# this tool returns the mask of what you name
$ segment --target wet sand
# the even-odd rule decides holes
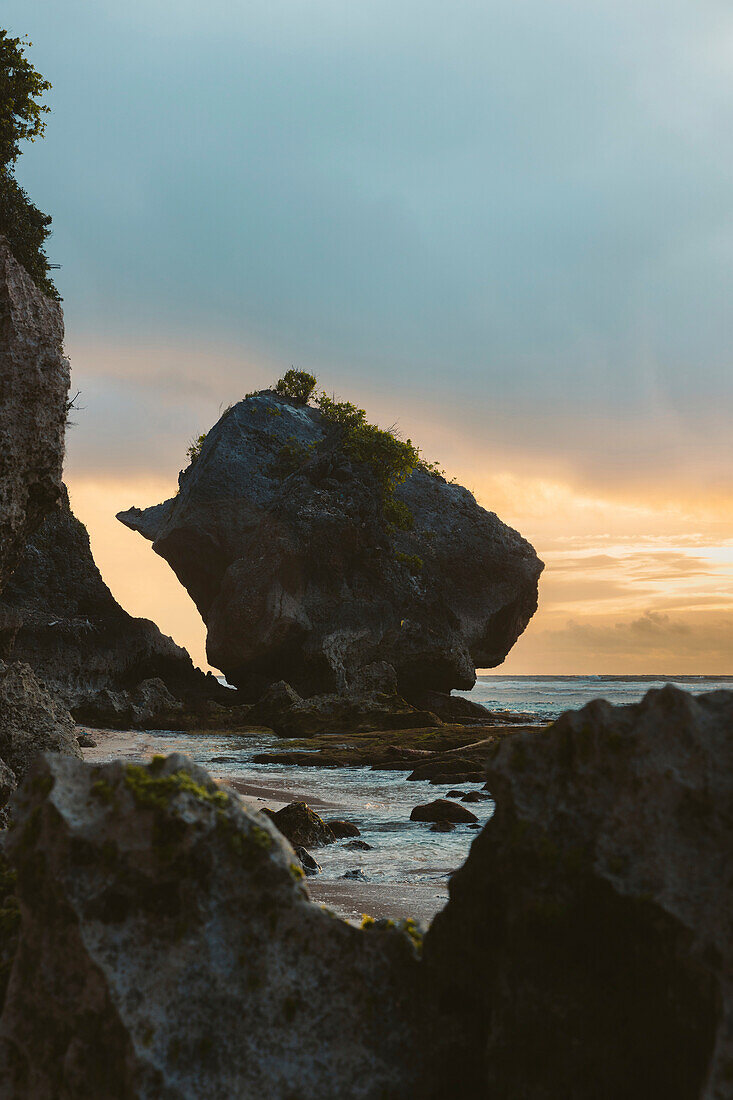
[[[319,882],[318,876],[307,879],[307,886],[311,897],[314,902],[326,905],[340,916],[354,923],[360,923],[362,916],[367,914],[375,918],[386,917],[394,919],[413,918],[428,926],[438,911],[444,907],[448,899],[447,884],[444,889],[431,885],[414,885],[396,886],[387,884],[379,885],[355,881],[339,882]]]

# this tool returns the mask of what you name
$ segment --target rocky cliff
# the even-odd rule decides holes
[[[62,352],[63,316],[58,303],[45,297],[11,253],[4,238],[0,236],[0,591],[5,587],[29,536],[58,504],[62,489],[62,470],[70,367]],[[31,669],[22,663],[6,664],[0,659],[0,823],[6,823],[6,801],[38,752],[50,750],[80,756],[72,719],[60,701],[52,696],[36,679]],[[0,606],[0,636],[9,622]],[[0,657],[7,656],[0,642]]]
[[[63,489],[60,508],[47,518],[28,543],[0,599],[0,657],[26,661],[45,684],[61,699],[79,721],[107,726],[167,726],[202,720],[216,703],[231,704],[233,693],[194,667],[188,654],[147,619],[133,618],[120,607],[105,584],[93,559],[87,530],[71,512],[67,492]]]
[[[476,667],[493,667],[502,661],[537,607],[537,582],[542,566],[528,542],[479,505],[468,491],[419,466],[394,492],[394,498],[407,520],[401,530],[387,522],[379,484],[368,466],[347,453],[340,432],[316,409],[263,390],[229,409],[207,435],[199,455],[181,475],[178,495],[155,507],[119,513],[119,520],[152,541],[154,550],[167,560],[195,602],[208,628],[207,652],[210,662],[255,699],[270,683],[285,680],[304,696],[366,692],[399,693],[418,703],[424,693],[472,687]]]
[[[0,236],[0,592],[13,568],[29,536],[60,497],[69,378],[69,365],[62,352],[63,316],[58,303],[45,297],[12,255],[5,239]]]

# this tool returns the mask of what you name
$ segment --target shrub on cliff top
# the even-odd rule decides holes
[[[326,423],[340,429],[342,445],[351,459],[369,467],[382,488],[386,518],[395,526],[406,527],[411,525],[412,519],[408,509],[393,498],[394,489],[406,479],[418,465],[420,460],[419,450],[409,439],[401,440],[392,431],[382,429],[367,421],[365,411],[348,402],[337,402],[321,392],[316,402]]]
[[[275,385],[273,390],[281,396],[288,398],[302,404],[306,404],[314,392],[317,380],[311,373],[290,368],[285,374]]]
[[[327,426],[339,431],[341,446],[350,459],[369,468],[381,487],[384,515],[390,525],[404,529],[412,525],[413,517],[408,507],[394,497],[394,488],[403,482],[421,462],[419,449],[408,439],[401,441],[392,430],[385,430],[367,421],[366,412],[350,402],[339,402],[322,392],[314,399]],[[309,373],[291,369],[275,385],[273,390],[280,395],[306,405],[314,392],[317,380]],[[294,457],[289,453],[283,457],[289,459]]]

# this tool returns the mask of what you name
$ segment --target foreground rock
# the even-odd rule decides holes
[[[30,535],[57,502],[60,496],[69,382],[69,365],[62,352],[63,318],[59,304],[45,297],[12,255],[4,237],[0,237],[0,592]]]
[[[194,667],[189,655],[147,619],[133,618],[120,607],[105,584],[94,561],[86,528],[71,512],[67,492],[63,489],[60,508],[47,518],[29,542],[0,600],[0,647],[5,656],[26,662],[82,723],[113,728],[172,728],[214,720],[233,724],[231,711],[223,709],[236,695]]]
[[[294,853],[268,821],[247,812],[236,796],[218,790],[206,773],[181,757],[155,760],[149,768],[126,767],[119,762],[96,769],[68,758],[46,756],[19,796],[7,853],[16,870],[21,919],[19,947],[12,967],[0,1029],[3,1097],[103,1097],[107,1100],[212,1097],[325,1098],[398,1098],[417,1094],[420,1064],[413,1054],[431,1012],[417,1002],[418,964],[410,938],[396,928],[358,930],[310,903]]]
[[[40,685],[29,667],[19,662],[6,665],[0,660],[0,825],[5,824],[6,805],[11,794],[23,779],[37,754],[43,752],[55,752],[81,758],[74,721],[65,708]]]
[[[208,433],[199,456],[179,477],[179,494],[158,506],[119,513],[118,519],[153,542],[153,549],[168,562],[197,605],[208,629],[207,650],[210,662],[255,699],[269,683],[285,679],[300,695],[396,693],[409,700],[428,691],[446,694],[453,688],[471,688],[476,668],[499,665],[527,624],[537,606],[537,583],[542,567],[531,546],[493,514],[482,509],[467,490],[419,468],[396,491],[397,500],[415,520],[410,530],[390,530],[384,518],[381,487],[367,465],[347,459],[339,435],[315,408],[301,406],[268,390],[232,406]]]
[[[551,1100],[561,1097],[646,1100],[727,1100],[732,1096],[733,1060],[733,693],[719,692],[695,698],[670,686],[649,693],[639,705],[615,707],[599,700],[564,716],[546,731],[518,734],[497,746],[488,781],[497,811],[472,847],[468,861],[451,879],[449,905],[436,919],[426,938],[425,959],[436,983],[436,996],[462,1008],[452,1028],[442,1036],[449,1056],[478,1094]]]
[[[430,803],[417,806],[413,809],[410,815],[410,820],[417,822],[443,822],[468,824],[478,822],[477,816],[463,806],[446,799],[437,799]]]

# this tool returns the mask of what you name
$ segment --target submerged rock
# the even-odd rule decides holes
[[[475,842],[466,863],[450,880],[450,899],[425,938],[425,958],[436,984],[436,995],[464,1010],[444,1037],[446,1056],[464,1069],[465,1080],[482,1095],[554,1100],[558,1097],[645,1100],[725,1100],[732,1095],[733,1045],[733,693],[723,691],[695,697],[670,686],[649,692],[640,704],[615,707],[601,700],[563,716],[546,731],[520,733],[498,745],[487,783],[496,801],[496,813]]]
[[[417,806],[412,811],[410,815],[410,821],[423,822],[475,823],[478,819],[473,813],[460,804],[444,799],[437,799],[430,803]]]
[[[320,865],[306,848],[301,846],[295,848],[295,852],[306,876],[313,876],[319,874],[322,870]]]
[[[0,592],[30,536],[60,497],[69,383],[69,364],[62,352],[63,314],[58,303],[44,296],[13,256],[4,237],[0,237]]]
[[[369,881],[368,880],[363,868],[349,869],[340,876],[342,880],[351,880],[363,882]]]
[[[327,825],[336,839],[343,839],[349,837],[360,837],[360,831],[356,825],[349,821],[332,819],[326,822]]]
[[[86,528],[71,512],[67,492],[63,489],[60,508],[47,518],[29,542],[0,599],[0,643],[6,655],[26,662],[82,723],[113,728],[175,728],[196,720],[203,723],[210,713],[219,718],[228,712],[216,706],[233,702],[237,695],[194,667],[188,654],[148,620],[132,617],[120,607],[103,580],[94,561]]]
[[[267,685],[284,678],[300,695],[397,693],[409,699],[425,691],[444,693],[473,686],[476,666],[493,667],[502,661],[537,608],[537,583],[542,567],[531,546],[516,532],[479,506],[468,491],[418,467],[394,494],[413,522],[408,530],[390,529],[385,519],[381,486],[367,465],[345,457],[340,436],[315,408],[299,405],[268,390],[233,405],[209,432],[195,461],[180,475],[178,495],[144,512],[135,507],[118,514],[119,520],[151,541],[193,598],[208,628],[207,651],[210,663],[224,671],[228,680],[257,697]]]
[[[45,756],[19,795],[6,852],[17,874],[20,934],[0,1023],[0,1070],[5,1100],[33,1097],[103,1097],[107,1100],[246,1097],[378,1100],[415,1095],[422,1066],[413,1054],[432,1015],[416,994],[419,968],[412,937],[395,928],[363,931],[331,916],[310,902],[293,850],[265,818],[248,812],[237,796],[218,789],[205,772],[180,755],[156,760],[147,768],[114,763],[98,768],[68,758]]]

